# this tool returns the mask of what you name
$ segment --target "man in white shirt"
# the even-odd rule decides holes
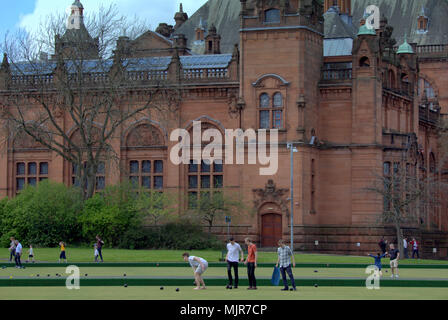
[[[244,254],[239,244],[235,242],[233,236],[227,245],[227,253],[226,258],[228,275],[229,283],[226,288],[228,289],[232,289],[233,283],[232,272],[232,268],[234,269],[235,279],[235,284],[234,288],[237,289],[239,281],[238,271],[239,263],[244,261]]]
[[[16,268],[22,268],[21,260],[22,251],[22,247],[21,242],[20,244],[18,240],[15,240],[16,246],[15,254],[15,258]]]
[[[196,285],[197,287],[193,290],[205,290],[206,288],[204,281],[202,277],[203,273],[207,270],[208,266],[208,262],[204,259],[199,257],[191,256],[190,257],[189,253],[184,253],[183,256],[185,262],[189,262],[190,266],[193,268],[195,279]]]
[[[403,243],[404,255],[405,259],[409,259],[408,250],[408,243],[406,238],[403,238]]]

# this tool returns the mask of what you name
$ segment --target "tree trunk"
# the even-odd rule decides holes
[[[396,229],[397,241],[398,242],[396,247],[399,251],[400,255],[400,259],[403,259],[404,257],[404,253],[403,236],[403,231],[400,225],[398,224],[396,224],[395,229]]]

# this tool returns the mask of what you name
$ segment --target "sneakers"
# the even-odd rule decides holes
[[[286,287],[282,289],[280,290],[282,291],[289,291],[289,289],[290,288]]]

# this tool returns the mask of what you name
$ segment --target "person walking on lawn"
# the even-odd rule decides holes
[[[16,249],[15,250],[15,258],[16,268],[20,269],[23,268],[21,262],[21,258],[23,249],[21,243],[17,240],[15,240]]]
[[[98,250],[98,254],[101,260],[101,262],[105,262],[103,260],[102,252],[102,248],[104,244],[104,242],[99,236],[98,234],[96,237],[97,242],[96,243],[97,247],[96,249]]]
[[[228,275],[229,283],[226,288],[231,289],[233,285],[232,268],[234,269],[235,280],[233,288],[238,289],[239,278],[238,269],[240,260],[242,263],[244,260],[244,254],[242,249],[240,245],[236,243],[233,237],[231,237],[227,246],[227,253],[226,258]]]
[[[16,238],[12,237],[10,238],[10,242],[11,240],[9,250],[10,254],[10,258],[9,260],[11,263],[14,257],[15,260],[15,256],[16,246],[15,239]]]
[[[383,236],[378,244],[381,250],[382,254],[385,254],[386,252],[387,244],[387,240],[384,239],[384,236]]]
[[[255,270],[257,267],[257,261],[258,255],[256,245],[252,242],[250,238],[246,238],[245,243],[248,247],[248,255],[245,262],[245,265],[247,265],[248,278],[249,282],[249,286],[248,290],[257,290],[256,279],[255,274]]]
[[[413,250],[412,253],[412,257],[414,260],[416,255],[418,259],[420,259],[419,254],[419,245],[416,239],[414,237],[411,242],[412,250]]]
[[[282,276],[284,287],[281,291],[288,291],[289,289],[286,274],[287,273],[291,281],[292,289],[294,291],[296,291],[296,287],[295,280],[293,275],[292,268],[296,266],[295,261],[294,255],[290,247],[286,246],[284,240],[279,240],[278,245],[279,245],[278,252],[278,258],[276,266],[278,268],[279,266]]]

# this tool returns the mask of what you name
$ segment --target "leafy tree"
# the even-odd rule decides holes
[[[82,200],[77,191],[64,185],[42,180],[37,187],[30,186],[24,190],[15,198],[10,200],[5,199],[1,202],[0,231],[2,235],[2,245],[9,241],[9,237],[13,236],[21,241],[23,245],[28,244],[32,244],[42,246],[54,247],[61,241],[72,243],[78,241],[80,236],[80,231],[77,222],[77,216],[82,208]]]

